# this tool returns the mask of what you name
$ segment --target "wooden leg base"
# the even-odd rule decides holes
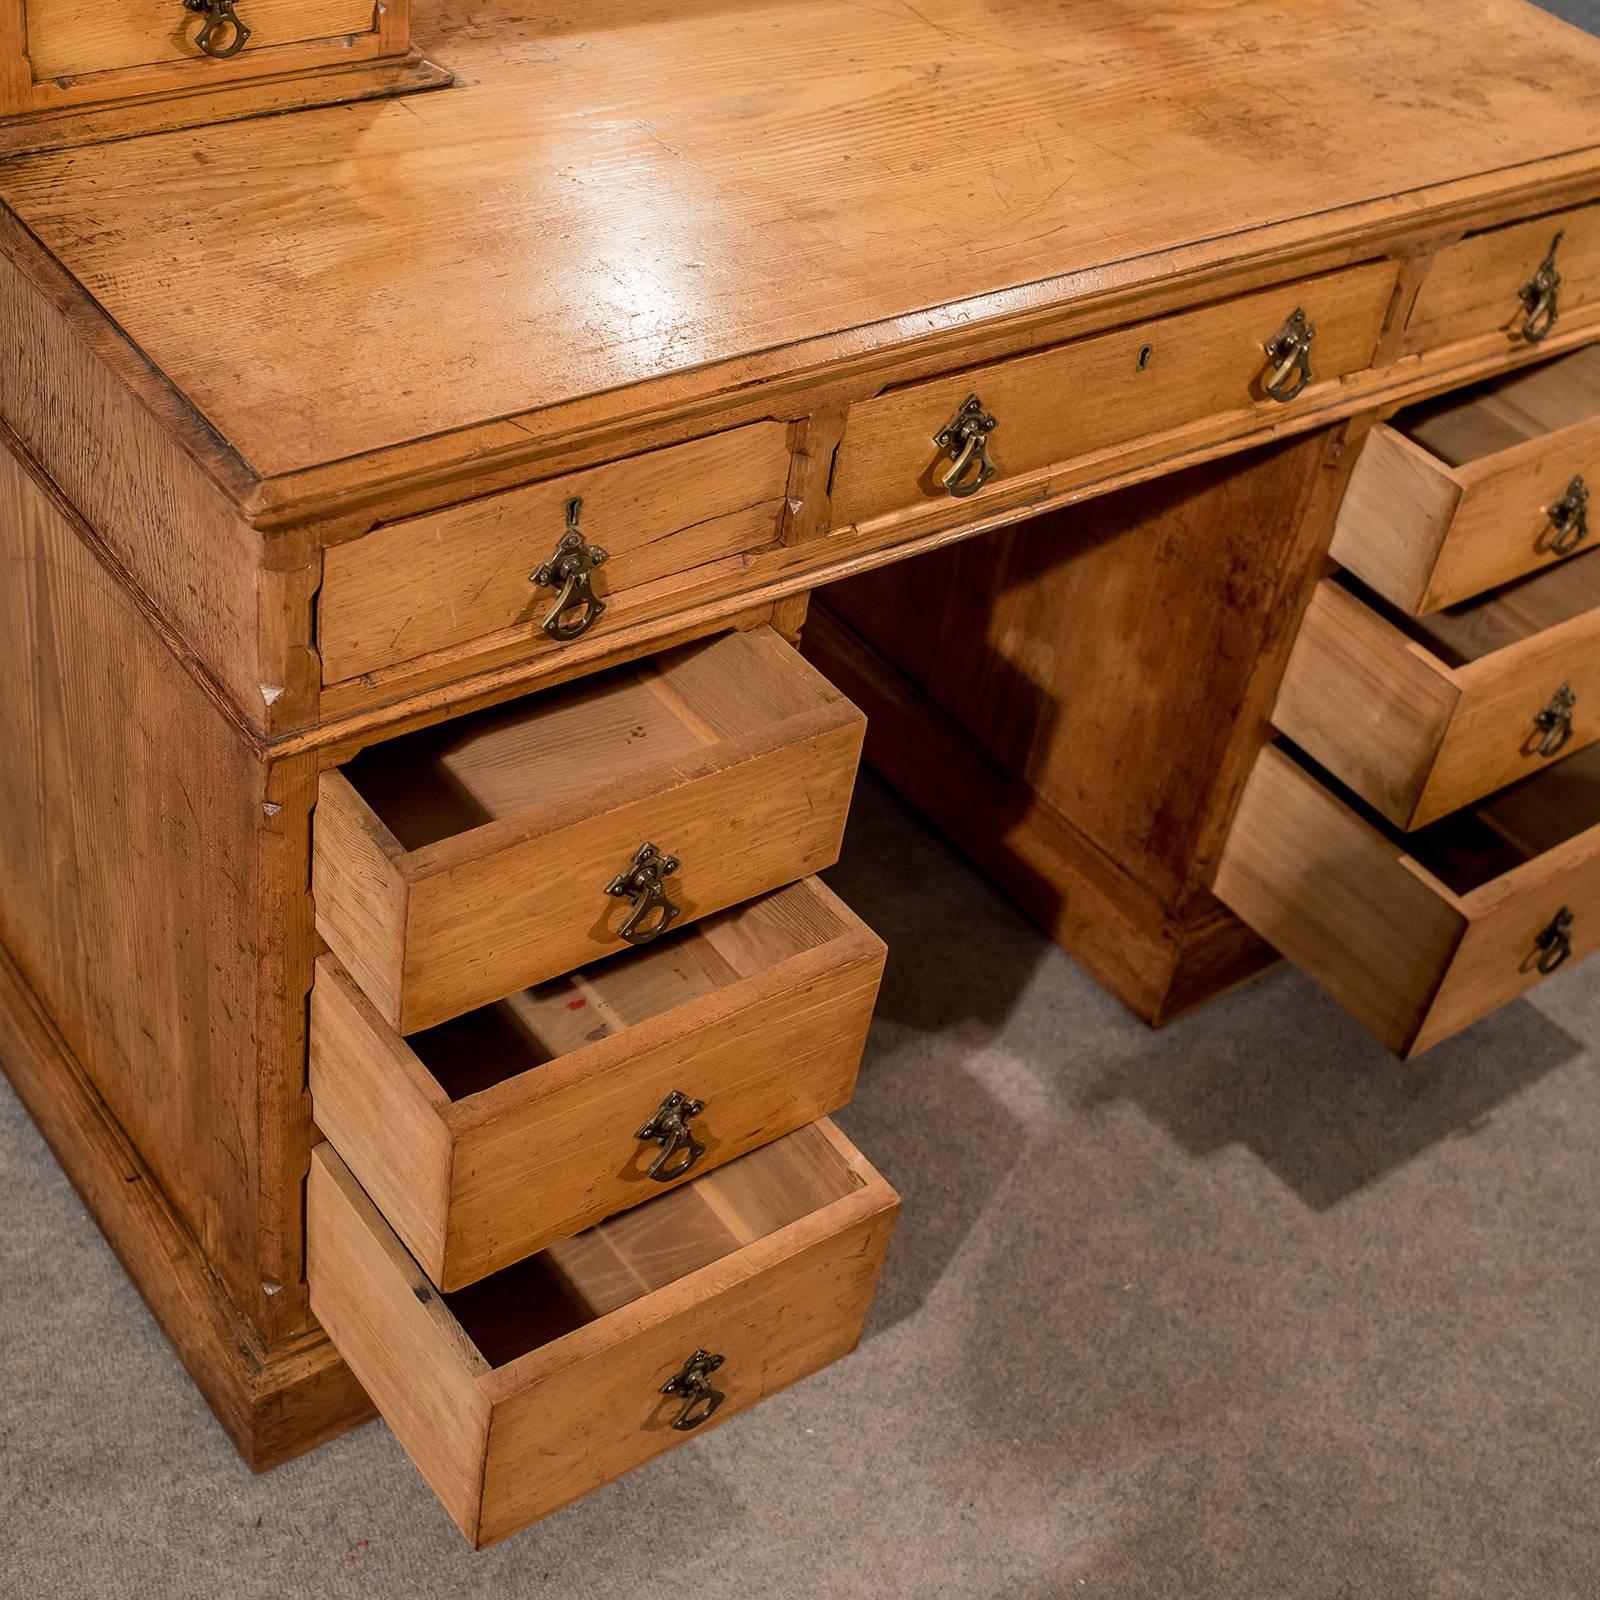
[[[373,1416],[367,1396],[320,1329],[265,1351],[209,1268],[191,1235],[173,1211],[6,952],[0,948],[0,1064],[113,1249],[228,1434],[252,1470],[267,1471]]]
[[[1016,778],[1000,770],[958,727],[828,608],[813,603],[806,623],[802,650],[868,717],[865,753],[869,764],[1101,983],[1141,1018],[1158,1026],[1254,976],[1277,961],[1275,953],[1218,903],[1209,901],[1194,919],[1180,924],[1150,893]]]

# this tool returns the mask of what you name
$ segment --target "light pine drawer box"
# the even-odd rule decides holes
[[[704,920],[691,929],[402,1040],[380,1017],[330,954],[319,961],[311,1009],[311,1085],[314,1118],[428,1276],[446,1290],[458,1288],[663,1192],[666,1177],[680,1184],[837,1109],[850,1099],[883,968],[885,947],[819,880],[808,879]],[[700,1107],[685,1123],[695,1147],[639,1137],[673,1093]]]
[[[1407,837],[1388,827],[1351,797],[1340,795],[1280,747],[1261,753],[1245,788],[1213,885],[1216,896],[1397,1054],[1417,1056],[1591,953],[1600,943],[1600,747],[1594,747],[1491,799]]]
[[[733,633],[371,748],[343,769],[323,773],[314,827],[313,879],[318,929],[385,1022],[403,1034],[426,1028],[622,949],[639,901],[611,891],[648,845],[678,865],[660,880],[680,925],[829,866],[838,855],[865,729],[862,715],[768,627]],[[641,933],[660,925],[660,911],[643,918]]]
[[[1595,547],[1589,527],[1588,494],[1600,485],[1600,347],[1589,347],[1553,361],[1401,412],[1390,424],[1376,427],[1363,447],[1338,517],[1331,555],[1402,610],[1420,615],[1467,600],[1503,583]]]
[[[1418,828],[1582,750],[1600,736],[1600,556],[1592,555],[1423,620],[1405,617],[1341,579],[1326,579],[1313,595],[1282,680],[1272,721],[1276,727],[1403,830]]]
[[[314,1150],[307,1197],[307,1267],[313,1311],[468,1541],[481,1547],[505,1537],[851,1352],[860,1337],[899,1204],[895,1194],[833,1126],[822,1120],[456,1294],[439,1294],[327,1143]],[[700,1354],[721,1360],[703,1379],[722,1399],[662,1391]]]
[[[985,497],[1005,494],[1012,480],[1219,415],[1256,412],[1269,417],[1315,401],[1330,382],[1368,366],[1373,356],[1397,273],[1393,264],[1378,261],[897,389],[850,407],[832,488],[834,525],[869,522],[895,513],[960,504],[981,508]],[[934,441],[972,395],[996,424],[987,442],[995,471],[992,480],[968,499],[953,501],[941,482],[954,462]],[[1272,370],[1265,348],[1300,309],[1316,332],[1310,348],[1312,383],[1285,407],[1267,396],[1262,385]]]

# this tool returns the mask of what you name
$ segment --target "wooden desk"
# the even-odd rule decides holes
[[[470,1538],[488,1542],[677,1440],[661,1384],[692,1423],[720,1382],[729,1414],[850,1348],[894,1217],[894,1194],[824,1120],[850,1091],[882,947],[810,877],[836,850],[862,726],[884,767],[1143,1015],[1166,1018],[1267,960],[1258,932],[1311,970],[1397,1049],[1418,1050],[1595,943],[1600,907],[1583,748],[1593,739],[1587,605],[1528,603],[1500,586],[1587,570],[1581,479],[1596,430],[1582,353],[1600,331],[1600,45],[1518,0],[1470,0],[1448,18],[1420,0],[1221,0],[1016,6],[601,0],[524,22],[451,3],[415,31],[454,89],[87,146],[0,163],[4,589],[0,627],[0,1056],[23,1097],[246,1459],[268,1468],[370,1414],[342,1347]],[[696,1174],[644,1208],[654,1100],[692,1061],[740,1109]],[[546,632],[560,555],[594,546],[598,621]],[[659,917],[663,882],[694,926],[618,966],[629,907]],[[1423,618],[1467,599],[1516,632],[1508,659]],[[1561,790],[1509,788],[1530,723]],[[1467,423],[1523,431],[1487,451],[1438,421],[1463,392]],[[793,653],[812,590],[845,579],[807,643],[821,676]],[[1550,403],[1471,387],[1532,365]],[[591,1148],[603,1086],[618,1156],[556,1160]],[[1402,832],[1472,802],[1449,840]],[[694,1344],[716,1338],[746,1357],[696,1367]],[[575,1039],[562,1018],[589,1006],[603,1021]]]

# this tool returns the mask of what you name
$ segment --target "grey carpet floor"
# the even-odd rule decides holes
[[[472,1556],[386,1429],[375,1423],[259,1480],[240,1464],[9,1090],[0,1099],[0,1596],[43,1600],[600,1597],[1048,1600],[1587,1600],[1600,1581],[1600,963],[1565,975],[1410,1068],[1394,1063],[1301,978],[1281,969],[1159,1035],[1146,1032],[880,789],[864,783],[834,886],[890,941],[891,962],[856,1101],[838,1120],[902,1192],[906,1207],[863,1345],[853,1358],[486,1554]],[[1548,8],[1595,28],[1597,0],[1560,0]]]

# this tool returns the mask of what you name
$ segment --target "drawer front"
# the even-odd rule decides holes
[[[684,933],[406,1041],[385,1023],[331,954],[319,960],[311,1010],[311,1086],[316,1123],[433,1281],[448,1291],[474,1281],[834,1111],[851,1097],[881,977],[885,946],[817,880],[811,878]],[[685,1126],[695,1145],[641,1135],[675,1092],[691,1102]]]
[[[1402,349],[1409,354],[1439,348],[1459,341],[1500,333],[1511,343],[1523,345],[1530,312],[1520,292],[1535,279],[1560,234],[1554,260],[1562,282],[1557,290],[1557,328],[1590,318],[1600,283],[1600,206],[1587,206],[1467,236],[1434,256],[1408,319]]]
[[[437,1293],[327,1143],[313,1151],[307,1206],[307,1268],[313,1311],[469,1542],[481,1547],[505,1537],[849,1353],[859,1339],[899,1204],[893,1192],[830,1125],[821,1122],[607,1226],[569,1241],[543,1280],[522,1268],[453,1297]],[[705,1422],[681,1431],[687,1399],[664,1391],[698,1351],[723,1359],[705,1380],[724,1398]],[[808,1179],[818,1204],[798,1204],[782,1187],[808,1162],[831,1170]],[[647,1213],[684,1201],[654,1224],[673,1238],[651,1241]],[[709,1250],[692,1234],[719,1225],[729,1235]],[[682,1274],[660,1260],[675,1245]]]
[[[1449,466],[1394,428],[1379,424],[1365,444],[1340,511],[1331,553],[1365,582],[1406,611],[1424,616],[1596,547],[1586,521],[1570,540],[1560,539],[1552,519],[1575,476],[1600,485],[1600,419],[1459,467]]]
[[[1274,725],[1398,827],[1413,830],[1581,751],[1600,737],[1600,607],[1462,665],[1453,667],[1334,580],[1325,580],[1313,596],[1285,671],[1273,717]],[[1540,721],[1564,687],[1570,698],[1566,720]],[[1503,601],[1508,610],[1517,604],[1514,592]]]
[[[1564,910],[1570,914],[1568,966],[1600,947],[1600,826],[1590,827],[1467,894],[1453,893],[1394,840],[1350,807],[1280,749],[1262,752],[1244,791],[1213,886],[1217,897],[1395,1052],[1410,1059],[1543,982],[1540,939]],[[1572,772],[1576,787],[1588,788],[1590,776],[1571,762],[1536,781],[1543,784]],[[1594,792],[1576,797],[1600,819]]]
[[[776,542],[791,458],[784,426],[769,422],[519,489],[384,527],[326,552],[318,629],[325,682],[337,682],[512,630],[525,632],[535,653],[562,646],[542,630],[559,590],[530,581],[568,531],[570,503],[582,500],[572,525],[607,555],[589,579],[605,608],[585,633],[595,635],[624,624],[662,588],[681,587],[687,574],[711,575]]]
[[[677,914],[675,927],[813,873],[837,860],[865,729],[862,714],[765,627],[655,659],[623,693],[590,682],[540,697],[488,724],[483,754],[435,774],[439,791],[469,788],[468,818],[487,813],[487,821],[406,849],[344,772],[323,773],[314,829],[313,879],[318,929],[388,1023],[404,1034],[426,1028],[627,947],[626,930],[641,899],[612,891],[648,845],[678,864],[660,883]],[[411,797],[402,759],[393,803],[403,811]],[[644,910],[641,931],[659,926],[659,911]],[[457,818],[451,794],[443,794],[452,828]]]
[[[1212,418],[1241,413],[1273,414],[1313,402],[1322,384],[1366,367],[1372,359],[1396,276],[1392,263],[1375,263],[1258,293],[891,392],[849,409],[833,490],[833,522],[844,525],[952,502],[940,481],[953,462],[934,442],[972,394],[996,423],[988,443],[997,474],[969,503],[1005,494],[1015,481],[1114,447]],[[1269,372],[1265,347],[1297,308],[1305,311],[1316,333],[1310,350],[1314,382],[1286,408],[1265,395],[1262,385]]]
[[[26,0],[27,51],[36,81],[187,60],[213,65],[197,44],[205,20],[176,0],[131,0],[115,6],[91,8],[65,0]],[[316,40],[332,40],[376,32],[375,9],[372,0],[237,0],[236,13],[251,33],[238,56],[245,57],[278,46]]]

